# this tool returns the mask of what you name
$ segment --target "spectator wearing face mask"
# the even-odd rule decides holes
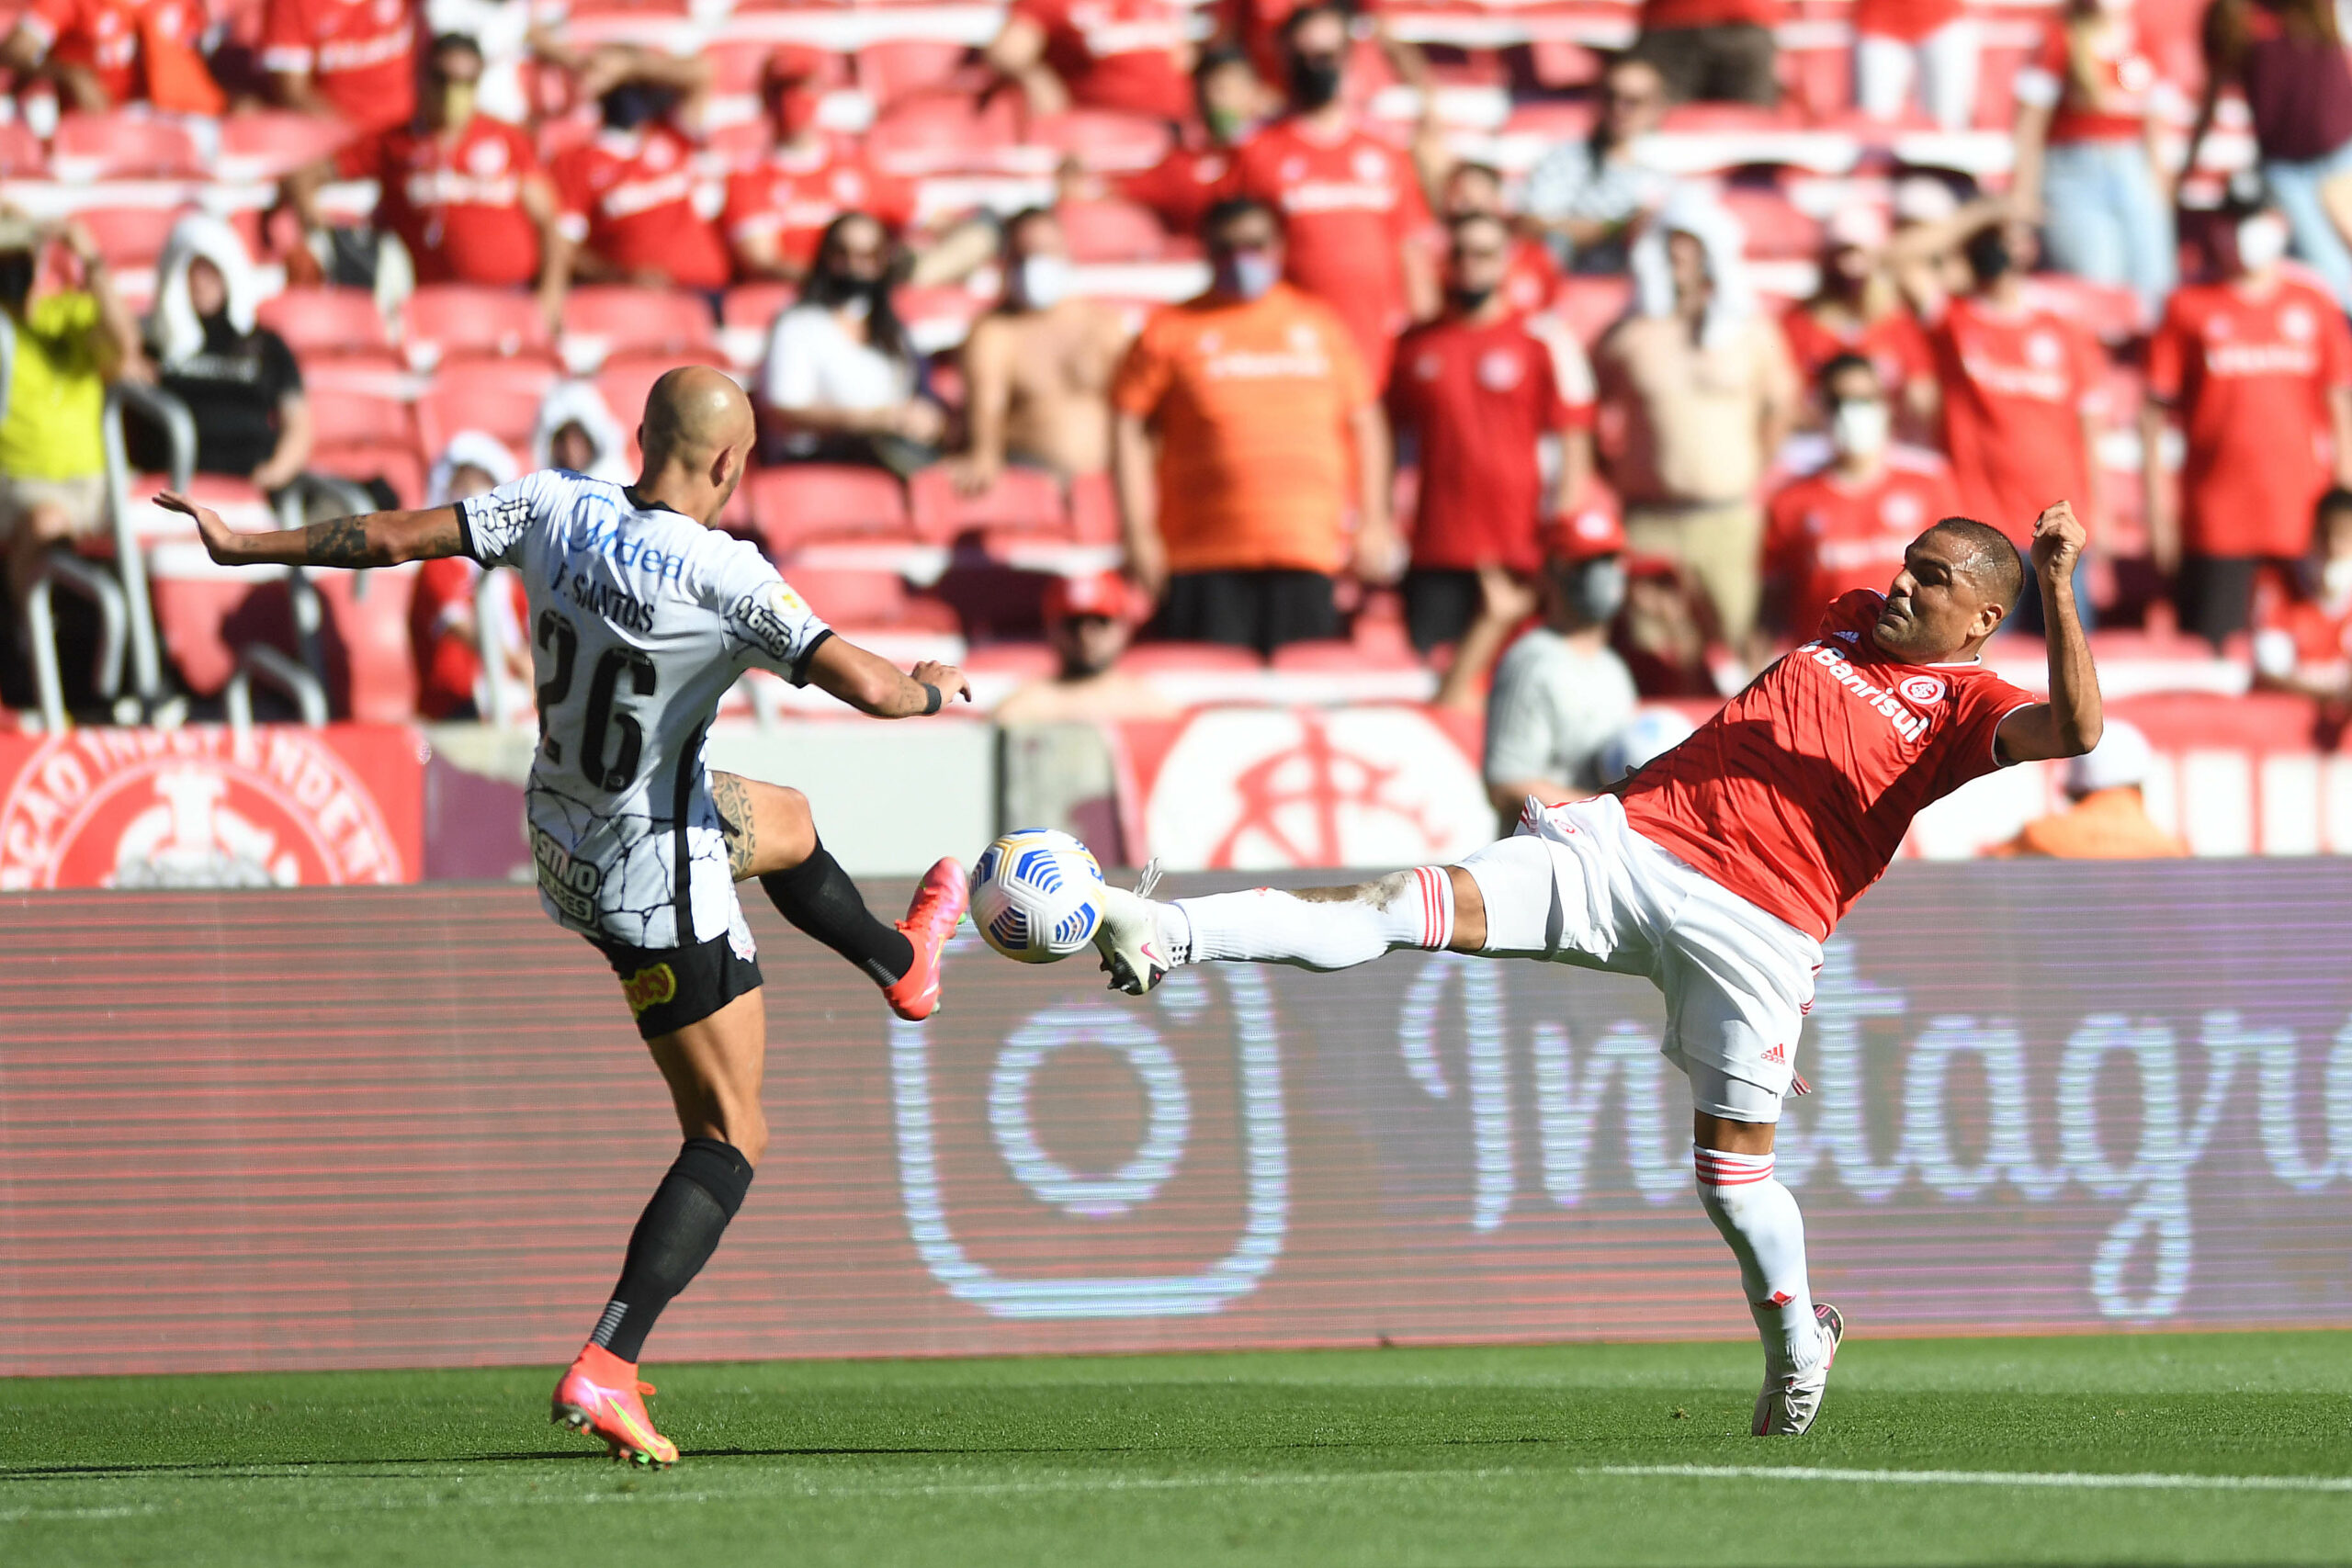
[[[197,470],[246,479],[262,491],[273,493],[294,482],[309,459],[312,445],[311,418],[299,365],[282,337],[254,321],[259,288],[241,238],[224,220],[192,214],[175,224],[159,265],[156,303],[149,323],[149,347],[160,385],[186,404],[195,425]]]
[[[1052,581],[1046,591],[1043,611],[1046,639],[1058,666],[1053,675],[1023,683],[1000,704],[991,716],[1002,726],[1117,722],[1173,716],[1180,709],[1148,678],[1118,668],[1139,618],[1149,610],[1121,574],[1107,572]]]
[[[1623,274],[1629,265],[1628,247],[1642,223],[1669,198],[1670,178],[1643,161],[1644,140],[1661,127],[1669,104],[1665,80],[1655,64],[1637,57],[1620,57],[1606,68],[1600,83],[1600,110],[1589,138],[1558,143],[1532,168],[1527,180],[1525,204],[1530,219],[1543,230],[1572,272],[1584,275]]]
[[[695,143],[681,127],[697,126],[711,74],[707,61],[639,50],[627,77],[599,98],[602,127],[593,139],[557,156],[551,172],[561,204],[563,233],[573,243],[572,274],[581,281],[628,283],[646,288],[692,289],[714,296],[730,281],[730,261],[716,228],[693,205]]]
[[[1317,3],[1293,12],[1284,24],[1290,113],[1253,136],[1237,153],[1227,190],[1266,204],[1283,216],[1287,235],[1287,281],[1327,303],[1349,325],[1361,358],[1376,380],[1385,380],[1396,333],[1408,322],[1435,313],[1437,287],[1424,242],[1432,221],[1412,160],[1405,152],[1363,130],[1341,97],[1350,35],[1343,11]]]
[[[1192,46],[1185,31],[1186,11],[1172,0],[1014,0],[996,38],[982,51],[985,63],[1022,88],[1032,115],[1054,115],[1074,107],[1111,110],[1175,121],[1187,118],[1193,97],[1186,78],[1192,65]]]
[[[419,676],[418,711],[424,718],[440,723],[478,719],[483,707],[478,592],[483,569],[463,554],[424,561],[419,569],[410,604],[410,636]],[[496,438],[476,430],[455,434],[435,462],[428,479],[426,506],[444,506],[483,494],[519,477],[512,453]],[[493,602],[492,612],[501,617],[493,641],[510,653],[509,677],[527,686],[529,670],[522,659],[525,608],[520,581],[513,581],[514,592],[505,604]]]
[[[1897,237],[1892,247],[1896,272],[1927,329],[1939,380],[1944,448],[1951,463],[1963,513],[2005,531],[2023,550],[2041,509],[2058,497],[2069,500],[2098,542],[2104,526],[2103,491],[2094,455],[2105,403],[2106,358],[2095,337],[2079,321],[2027,300],[2021,276],[2033,259],[2033,231],[2001,200],[1973,202],[1940,223],[1919,223]],[[1944,293],[1939,260],[1955,243],[1963,249],[1974,289],[1957,298]],[[2028,572],[2019,603],[2007,623],[2039,635],[2042,610],[2032,575]],[[2091,605],[2077,567],[2076,601],[2086,615]]]
[[[942,407],[921,389],[920,362],[892,304],[895,254],[882,224],[865,214],[849,212],[826,229],[797,304],[779,314],[771,330],[762,376],[761,397],[775,460],[871,463],[905,475],[934,459],[946,425]]]
[[[1932,356],[1925,334],[1881,259],[1891,236],[1886,220],[1873,207],[1853,206],[1839,209],[1827,223],[1818,284],[1813,297],[1792,305],[1781,316],[1781,329],[1798,374],[1808,385],[1818,386],[1831,362],[1850,354],[1868,359],[1905,427],[1930,428],[1936,405],[1936,384]]]
[[[2151,540],[2159,568],[2174,575],[2179,626],[2219,644],[2247,626],[2257,577],[2266,570],[2288,578],[2310,548],[2313,502],[2331,487],[2352,485],[2352,333],[2324,289],[2284,273],[2287,221],[2275,209],[2257,205],[2239,208],[2219,247],[2224,251],[2222,280],[2184,287],[2173,296],[2150,345],[2142,432]],[[2160,457],[2166,427],[2177,417],[2188,440],[2176,505]]]
[[[340,118],[365,133],[389,130],[408,123],[415,110],[418,19],[414,0],[266,0],[262,21],[261,62],[269,78],[272,100],[279,107],[303,113]]]
[[[1657,68],[1673,100],[1679,102],[1736,102],[1770,108],[1778,100],[1776,28],[1784,16],[1782,0],[1644,0],[1634,53]]]
[[[1481,676],[1526,611],[1483,580],[1497,572],[1531,581],[1543,564],[1542,519],[1574,514],[1591,474],[1592,374],[1571,337],[1531,330],[1504,296],[1514,236],[1498,218],[1472,212],[1450,225],[1446,310],[1439,319],[1408,331],[1400,341],[1385,399],[1398,443],[1417,453],[1419,476],[1410,567],[1403,583],[1409,636],[1423,653],[1442,643],[1458,643],[1453,667],[1468,682]],[[1540,447],[1548,437],[1558,448],[1552,482],[1544,482]]]
[[[469,37],[454,34],[435,38],[427,52],[424,91],[416,121],[352,143],[330,164],[317,165],[288,178],[287,197],[308,231],[323,229],[316,193],[331,177],[376,180],[379,191],[373,225],[401,240],[420,284],[459,283],[506,288],[534,287],[550,323],[559,320],[571,273],[571,243],[561,230],[556,189],[542,170],[532,140],[523,130],[479,111],[477,91],[483,65],[481,49]]]
[[[1447,171],[1441,185],[1440,216],[1449,229],[1464,218],[1477,216],[1496,219],[1505,225],[1510,239],[1506,273],[1497,291],[1512,312],[1524,315],[1544,311],[1550,306],[1563,278],[1559,267],[1544,241],[1520,231],[1516,217],[1507,200],[1503,175],[1490,164],[1459,162]]]
[[[1612,472],[1634,549],[1686,565],[1711,598],[1718,624],[1735,649],[1744,648],[1757,615],[1763,517],[1758,486],[1793,423],[1801,392],[1778,325],[1761,311],[1747,285],[1736,219],[1696,195],[1681,197],[1645,231],[1634,249],[1634,310],[1604,337],[1595,356],[1602,403],[1623,420],[1624,446]]]
[[[1611,626],[1624,601],[1627,584],[1624,534],[1605,513],[1589,513],[1555,524],[1549,535],[1542,584],[1543,625],[1521,637],[1500,658],[1488,700],[1483,774],[1491,801],[1508,831],[1531,795],[1548,806],[1588,795],[1607,784],[1600,770],[1603,750],[1634,716],[1638,702],[1631,672],[1610,645]]]
[[[1116,195],[1151,209],[1170,233],[1193,234],[1229,175],[1235,149],[1256,130],[1267,93],[1245,54],[1231,45],[1213,45],[1203,51],[1191,76],[1196,118],[1181,127],[1178,141],[1163,159],[1149,169],[1109,178],[1108,188]],[[1080,175],[1065,181],[1065,198],[1090,197],[1096,184]]]
[[[536,419],[532,439],[532,465],[535,469],[558,468],[616,483],[632,483],[638,475],[628,459],[628,436],[593,382],[564,380],[553,385],[543,399]]]
[[[1827,411],[1833,457],[1821,470],[1784,486],[1770,503],[1765,541],[1766,622],[1782,636],[1809,635],[1830,603],[1853,589],[1884,592],[1903,568],[1907,547],[1932,524],[1960,510],[1948,467],[1937,454],[1892,445],[1893,412],[1879,376],[1870,360],[1849,354],[1831,360],[1820,376],[1821,397]]]
[[[1306,6],[1329,0],[1215,0],[1216,34],[1239,46],[1263,81],[1282,81],[1286,59],[1285,30],[1293,16]],[[1429,73],[1426,58],[1417,44],[1398,38],[1387,20],[1388,0],[1345,0],[1340,6],[1349,21],[1351,36],[1368,36],[1399,81],[1412,86],[1427,85]]]
[[[2338,488],[2324,492],[2314,507],[2312,550],[2296,572],[2291,595],[2265,597],[2253,643],[2256,688],[2305,696],[2322,705],[2323,724],[2340,734],[2352,717],[2352,490]]]
[[[1203,227],[1214,282],[1204,296],[1153,313],[1113,381],[1114,468],[1130,578],[1148,599],[1162,599],[1159,627],[1169,637],[1240,645],[1265,652],[1290,642],[1338,634],[1333,581],[1352,557],[1363,574],[1384,581],[1396,575],[1397,545],[1388,514],[1390,439],[1375,392],[1345,325],[1326,304],[1282,281],[1284,257],[1280,220],[1266,203],[1238,197],[1213,208]],[[1358,524],[1351,547],[1346,523],[1352,497]]]
[[[2091,281],[2132,288],[2153,318],[2176,281],[2171,181],[2162,147],[2165,120],[2155,109],[2164,85],[2143,47],[2133,17],[2135,0],[2070,0],[2062,17],[2049,25],[2041,51],[2017,76],[2013,189],[2024,199],[2023,216],[2044,224],[2052,265]]]
[[[856,141],[820,127],[824,58],[813,48],[780,48],[770,59],[763,73],[763,92],[775,134],[774,147],[764,159],[730,175],[721,220],[741,277],[797,282],[805,277],[825,228],[844,212],[864,211],[897,233],[904,233],[915,218],[915,197],[911,184],[876,168]]]
[[[1001,304],[975,324],[962,349],[969,446],[954,467],[958,490],[976,495],[990,488],[1008,461],[1041,468],[1064,478],[1102,473],[1109,466],[1111,379],[1129,336],[1117,310],[1071,294],[1072,270],[1060,222],[1051,210],[1033,208],[1006,221],[1004,243],[1005,295]]]
[[[1973,120],[1977,94],[1980,39],[1977,22],[1965,12],[1962,0],[1857,0],[1852,18],[1856,36],[1853,61],[1856,104],[1865,116],[1882,121],[1900,121],[1915,99],[1927,115],[1946,131],[1964,131]]]

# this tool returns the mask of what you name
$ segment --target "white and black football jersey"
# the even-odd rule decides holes
[[[545,469],[458,504],[462,550],[485,567],[515,566],[526,585],[541,738],[527,786],[527,814],[543,906],[560,924],[594,937],[652,950],[685,946],[733,931],[748,945],[706,775],[705,734],[723,694],[753,665],[805,684],[811,655],[831,633],[752,546],[657,504],[640,503],[624,485]]]

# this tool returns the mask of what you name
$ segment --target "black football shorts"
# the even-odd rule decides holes
[[[650,1040],[707,1018],[736,998],[760,987],[763,979],[756,959],[738,953],[729,933],[686,947],[654,951],[595,938],[587,939],[601,952],[616,974],[641,1037]]]

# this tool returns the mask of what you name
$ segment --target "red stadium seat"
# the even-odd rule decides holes
[[[893,301],[900,319],[919,344],[928,352],[939,352],[961,343],[974,321],[987,308],[987,303],[959,285],[901,288],[894,293]]]
[[[1003,677],[1018,681],[1039,679],[1054,675],[1059,661],[1051,649],[1042,642],[1003,642],[970,649],[961,666],[968,675]]]
[[[1138,204],[1121,200],[1064,203],[1057,209],[1073,261],[1081,263],[1159,260],[1166,249],[1169,237],[1155,213]]]
[[[518,453],[528,453],[540,403],[560,377],[554,367],[533,359],[468,357],[443,362],[432,385],[416,401],[416,420],[423,450],[429,457],[438,454],[453,435],[467,429],[491,434]]]
[[[2150,326],[2137,295],[2126,286],[2099,284],[2062,273],[2035,274],[2024,281],[2029,302],[2079,321],[2108,345],[2125,343],[2146,333]]]
[[[1745,233],[1744,254],[1751,257],[1783,259],[1812,259],[1819,254],[1822,240],[1822,225],[1798,209],[1779,190],[1736,186],[1724,189],[1720,198],[1724,207],[1738,220]]]
[[[126,114],[71,114],[62,117],[51,145],[51,168],[55,176],[74,185],[119,177],[199,178],[209,175],[208,164],[190,132],[175,121]]]
[[[1276,649],[1270,660],[1272,669],[1280,671],[1325,674],[1353,674],[1374,671],[1419,669],[1420,661],[1413,656],[1408,643],[1400,639],[1335,639],[1299,641]]]
[[[678,354],[712,348],[714,334],[710,310],[697,295],[663,290],[599,285],[573,289],[565,301],[562,328],[566,339],[598,340],[608,356],[628,354]]]
[[[390,352],[392,344],[371,291],[355,288],[307,288],[288,289],[261,302],[256,310],[257,321],[279,333],[300,360],[315,355],[341,356],[353,353]]]
[[[1588,348],[1625,312],[1633,299],[1631,278],[1620,276],[1573,276],[1564,278],[1555,296],[1552,310]]]
[[[858,84],[878,107],[886,108],[916,92],[945,87],[954,82],[971,52],[966,45],[949,40],[909,38],[879,40],[856,52]]]
[[[1267,666],[1253,650],[1222,644],[1165,641],[1140,643],[1130,649],[1121,660],[1122,668],[1137,674],[1166,673],[1195,674],[1230,672],[1262,671]]]
[[[413,508],[424,504],[429,468],[413,442],[353,443],[322,444],[315,448],[309,467],[317,471],[363,483],[378,479],[387,483],[402,506]]]
[[[119,269],[153,266],[161,254],[171,229],[187,209],[155,207],[101,207],[83,209],[74,217],[86,228],[107,264]]]
[[[988,491],[971,497],[958,492],[945,466],[934,465],[915,473],[907,484],[910,516],[918,538],[945,543],[974,530],[1010,530],[1025,533],[1066,534],[1069,529],[1069,513],[1058,483],[1052,476],[1034,468],[1007,467]]]
[[[356,137],[352,126],[340,118],[275,110],[243,110],[220,118],[217,175],[222,179],[260,182],[272,180],[330,157]]]
[[[414,446],[414,427],[410,406],[399,398],[331,388],[311,388],[308,400],[312,418],[314,441],[321,446],[392,445]]]
[[[790,306],[797,297],[797,285],[781,282],[763,282],[738,285],[729,289],[722,299],[721,324],[728,328],[748,328],[765,333],[781,311]]]
[[[754,471],[749,478],[754,523],[771,555],[780,560],[799,546],[815,540],[864,537],[906,539],[912,535],[905,491],[894,477],[880,469],[849,466],[797,465]]]
[[[867,133],[866,149],[876,163],[892,172],[910,175],[954,171],[992,171],[1003,165],[1009,151],[1020,144],[1021,126],[1013,94],[999,94],[984,110],[971,97],[935,96],[913,97],[893,107]]]
[[[535,297],[521,291],[461,285],[426,285],[415,289],[406,307],[406,338],[411,345],[428,344],[441,354],[508,355],[548,353],[553,339]]]
[[[1115,493],[1108,473],[1075,476],[1069,483],[1069,502],[1073,540],[1082,544],[1116,544],[1123,536]]]
[[[1089,170],[1100,172],[1132,172],[1151,168],[1166,156],[1173,139],[1166,122],[1144,117],[1094,109],[1077,109],[1031,122],[1025,141],[1050,148],[1061,157],[1075,158]]]
[[[415,581],[414,570],[396,568],[362,572],[322,571],[311,575],[327,612],[332,635],[322,640],[331,711],[354,722],[396,724],[414,719],[419,683],[407,621]]]
[[[226,624],[252,604],[257,611],[266,598],[285,599],[283,581],[256,581],[252,577],[177,576],[160,554],[150,574],[150,596],[163,648],[189,693],[201,698],[217,695],[235,672],[236,652],[227,637]],[[290,637],[291,616],[281,606],[279,614]]]
[[[191,543],[155,550],[150,587],[164,648],[190,692],[202,698],[218,694],[235,672],[240,649],[259,643],[293,655],[299,648],[288,580],[284,577],[261,580],[211,567]],[[357,573],[318,571],[309,576],[327,614],[319,641],[330,712],[336,717],[372,723],[404,723],[415,716],[416,678],[407,624],[415,572],[397,568]]]
[[[24,179],[43,177],[47,172],[47,156],[40,139],[18,119],[0,124],[0,176]]]

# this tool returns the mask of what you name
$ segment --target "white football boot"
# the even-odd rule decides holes
[[[1168,958],[1170,949],[1160,928],[1159,913],[1161,907],[1148,897],[1159,880],[1157,860],[1145,865],[1133,892],[1105,884],[1101,919],[1094,942],[1102,957],[1102,969],[1111,976],[1110,988],[1140,997],[1155,987],[1172,966]]]
[[[1826,1344],[1820,1360],[1802,1372],[1769,1373],[1757,1399],[1751,1431],[1756,1437],[1804,1435],[1817,1416],[1829,1372],[1843,1336],[1843,1318],[1837,1308],[1826,1303],[1815,1303],[1815,1315]]]

